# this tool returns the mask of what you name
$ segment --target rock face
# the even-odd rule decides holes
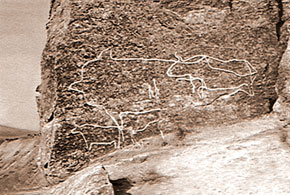
[[[277,83],[277,91],[279,95],[279,97],[277,101],[274,106],[274,111],[281,114],[281,116],[284,120],[286,119],[290,121],[290,42],[289,40],[288,45],[288,46],[285,52],[282,57],[279,68],[279,74],[280,76]]]
[[[65,194],[71,195],[80,194],[78,195],[85,194],[110,195],[114,195],[114,193],[112,185],[109,180],[108,176],[106,172],[103,167],[99,165],[99,166],[90,167],[89,169],[85,169],[79,172],[75,175],[71,177],[64,182],[50,188],[51,189],[41,191],[41,194],[60,194],[58,195]]]
[[[124,152],[112,156],[103,162],[104,166],[108,172],[112,183],[119,181],[119,188],[124,193],[133,195],[164,194],[172,195],[179,194],[185,195],[202,194],[290,194],[289,188],[290,182],[288,170],[290,169],[290,158],[289,145],[280,142],[279,134],[277,130],[281,124],[280,121],[274,118],[264,118],[256,120],[238,123],[233,125],[223,125],[212,128],[201,128],[199,133],[187,136],[183,141],[176,142],[176,139],[169,139],[170,135],[165,138],[168,142],[167,146],[150,150],[148,144],[145,144],[142,149],[136,149],[126,153]],[[116,157],[119,162],[115,163]]]
[[[47,186],[48,184],[42,172],[37,165],[40,159],[38,158],[39,146],[38,148],[39,140],[39,136],[33,137],[24,137],[20,138],[6,139],[0,146],[0,187],[1,185],[0,194],[11,193],[17,191],[22,191],[36,189],[40,187]]]
[[[39,161],[39,136],[22,137],[21,138],[7,139],[0,145],[0,195],[17,194],[26,194],[33,195],[54,194],[58,195],[65,194],[73,195],[78,194],[104,194],[109,195],[114,194],[112,185],[109,180],[108,174],[101,165],[93,165],[88,169],[84,169],[66,180],[66,181],[54,186],[50,186],[42,172],[38,167]]]
[[[290,41],[287,36],[284,35],[287,33],[284,33],[283,41],[286,42],[288,41],[288,45],[282,57],[278,70],[279,76],[276,85],[276,90],[279,97],[276,102],[273,108],[274,111],[279,114],[280,118],[280,120],[285,121],[286,121],[286,124],[280,129],[282,134],[281,141],[285,142],[289,144],[290,144]],[[290,32],[290,27],[289,29],[290,21],[290,2],[286,1],[280,1],[281,5],[283,9],[283,13],[281,19],[283,22],[283,30],[289,34]]]
[[[252,120],[240,122],[232,125],[217,125],[210,127],[201,127],[197,129],[188,129],[189,134],[180,139],[180,134],[175,132],[164,135],[163,139],[159,136],[141,139],[138,145],[131,145],[103,156],[83,170],[79,171],[57,185],[49,186],[39,171],[37,173],[36,158],[38,151],[37,143],[39,138],[21,139],[3,143],[0,147],[0,173],[1,194],[37,195],[50,194],[56,195],[69,194],[93,194],[108,195],[113,194],[117,195],[124,194],[128,195],[167,194],[171,195],[182,194],[289,194],[290,179],[288,172],[290,168],[290,143],[285,142],[283,132],[278,130],[287,123],[272,115],[270,117],[266,116]]]
[[[126,145],[134,144],[142,138],[157,135],[162,135],[174,131],[182,133],[187,131],[188,127],[193,127],[237,121],[262,115],[271,112],[277,96],[275,89],[278,77],[278,66],[286,45],[288,37],[285,25],[288,18],[283,15],[283,8],[289,5],[285,2],[270,0],[250,0],[240,1],[236,0],[176,1],[167,0],[153,1],[121,1],[113,0],[105,1],[87,0],[83,1],[73,0],[53,0],[51,4],[50,18],[47,27],[48,37],[42,60],[42,82],[39,89],[38,105],[42,128],[41,157],[42,166],[49,182],[56,183],[63,180],[68,176],[86,166],[89,162]],[[278,94],[287,94],[284,74],[287,69],[281,67],[278,87]],[[282,102],[287,101],[281,97]]]

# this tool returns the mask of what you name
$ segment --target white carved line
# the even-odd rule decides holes
[[[156,83],[156,79],[153,79],[154,91],[152,89],[151,85],[147,83],[145,83],[148,87],[149,100],[150,99],[155,98],[155,99],[157,103],[161,102],[159,100],[159,90]]]
[[[115,149],[116,147],[116,143],[115,141],[107,142],[91,142],[89,145],[87,140],[86,138],[82,132],[80,131],[76,131],[76,128],[70,131],[72,132],[70,133],[75,134],[80,134],[85,142],[87,149],[90,151],[93,145],[110,145],[114,144]],[[82,126],[78,126],[76,127],[80,127]],[[106,126],[105,128],[107,128]]]
[[[246,82],[236,87],[222,88],[210,88],[208,87],[203,79],[198,77],[194,77],[190,74],[178,75],[173,75],[171,72],[174,66],[179,63],[188,64],[194,64],[199,63],[205,60],[205,61],[209,68],[220,71],[233,74],[236,76],[241,77],[252,76],[256,74],[257,72],[255,68],[246,60],[240,60],[236,59],[228,60],[223,60],[211,57],[204,55],[200,55],[194,56],[185,60],[175,54],[176,58],[180,61],[173,63],[168,69],[166,74],[170,77],[178,78],[175,80],[184,80],[189,81],[192,86],[192,92],[195,93],[195,86],[193,83],[194,80],[198,80],[200,81],[202,85],[198,88],[198,94],[201,99],[203,99],[205,95],[201,92],[204,90],[212,91],[227,90],[237,90],[229,94],[227,94],[227,96],[231,96],[239,92],[240,91],[245,93],[250,96],[252,96],[255,94],[251,94],[246,91],[241,89],[241,87],[246,86],[250,87],[249,86]],[[249,74],[244,74],[244,75],[236,73],[236,72],[220,68],[216,68],[211,66],[209,63],[208,59],[211,59],[216,60],[223,63],[227,63],[236,61],[241,62],[245,62],[250,72]],[[201,58],[193,62],[187,62],[190,60],[196,58]],[[251,80],[251,85],[253,84],[255,77]],[[254,70],[253,72],[251,71]]]
[[[71,133],[74,134],[80,134],[85,142],[87,149],[89,149],[90,148],[88,144],[87,140],[84,135],[81,131],[76,131],[76,128],[75,128],[71,130]]]
[[[123,116],[130,114],[136,115],[145,114],[153,112],[160,111],[160,110],[158,107],[157,109],[147,110],[149,111],[135,112],[128,111],[124,112],[121,112],[119,115],[119,117],[121,121],[121,126],[123,130],[124,127]]]
[[[146,126],[141,129],[134,130],[137,132],[141,132],[147,129],[151,124],[156,123],[160,120],[155,120],[150,122],[146,125]]]
[[[118,142],[116,145],[115,141],[109,142],[93,142],[89,144],[88,144],[87,140],[82,132],[78,131],[75,131],[75,129],[71,130],[71,133],[75,134],[78,133],[82,136],[85,142],[88,149],[89,150],[91,150],[92,145],[110,145],[114,142],[115,149],[116,148],[120,148],[121,138],[122,136],[122,141],[124,141],[124,136],[123,131],[126,130],[124,127],[123,115],[133,114],[136,115],[149,113],[153,112],[160,111],[160,109],[156,109],[147,111],[139,112],[132,112],[128,111],[126,112],[122,112],[119,114],[120,122],[121,120],[121,125],[118,123],[114,116],[111,115],[104,107],[105,106],[97,105],[92,105],[96,107],[101,107],[105,110],[106,114],[110,116],[112,120],[117,126],[104,126],[88,124],[84,124],[79,126],[78,125],[74,125],[77,126],[79,128],[87,126],[91,126],[97,128],[105,128],[103,129],[112,128],[117,128],[119,131]],[[150,125],[159,121],[160,120],[154,120],[156,121],[151,121],[146,124],[142,129],[133,130],[132,129],[130,134],[133,135],[139,132],[146,130]],[[132,137],[132,141],[133,143],[135,142]]]
[[[112,56],[112,52],[110,52],[110,57],[112,60],[119,61],[154,61],[169,62],[173,62],[169,68],[168,69],[166,73],[168,77],[176,78],[177,81],[182,80],[189,81],[192,87],[192,93],[194,94],[196,90],[193,81],[197,80],[201,82],[202,85],[200,86],[198,90],[198,94],[201,99],[203,99],[205,95],[201,92],[204,90],[212,91],[229,90],[235,90],[235,91],[229,94],[227,94],[231,96],[241,91],[245,93],[250,96],[251,96],[255,95],[250,93],[240,88],[243,86],[250,86],[246,83],[241,84],[237,87],[221,88],[210,88],[208,87],[203,79],[199,77],[194,77],[190,74],[176,75],[172,74],[172,70],[176,64],[188,64],[186,65],[201,63],[199,62],[205,61],[208,67],[212,69],[213,70],[217,70],[219,71],[228,73],[233,74],[238,77],[243,77],[254,76],[257,72],[255,68],[251,65],[251,63],[246,60],[233,59],[229,60],[223,60],[205,55],[196,55],[185,60],[183,60],[181,56],[178,56],[175,52],[175,57],[179,60],[171,60],[155,58],[148,59],[142,58],[115,58]],[[209,59],[215,60],[219,62],[225,63],[236,62],[245,62],[250,73],[248,74],[240,74],[234,71],[229,70],[221,68],[216,68],[211,66],[209,62]],[[251,86],[255,80],[255,76],[251,81]],[[151,86],[150,86],[149,90],[152,95],[152,93]],[[194,61],[189,61],[196,58],[198,58],[198,59]]]
[[[113,144],[115,149],[116,148],[117,148],[116,142],[114,141],[110,141],[112,142],[94,142],[90,143],[90,146],[88,150],[90,151],[91,150],[93,145],[112,145]]]
[[[81,69],[80,73],[81,72],[80,78],[81,77],[79,81],[74,82],[69,85],[68,89],[74,91],[84,94],[84,92],[80,90],[73,88],[73,84],[74,85],[78,83],[81,83],[83,81],[84,75],[84,68],[91,63],[96,62],[102,59],[102,56],[105,51],[109,50],[109,48],[106,49],[102,50],[104,51],[101,51],[97,58],[92,60],[88,61],[82,65],[80,65]]]
[[[196,91],[193,81],[197,80],[201,82],[202,85],[199,87],[197,91],[200,98],[203,99],[204,95],[203,90],[213,91],[224,90],[236,90],[229,94],[224,95],[224,97],[229,97],[236,94],[240,91],[245,93],[250,96],[252,96],[255,94],[250,94],[244,90],[241,89],[244,85],[249,87],[247,83],[244,83],[236,87],[224,88],[208,88],[205,82],[202,78],[198,77],[194,77],[190,74],[176,75],[172,74],[172,70],[176,64],[196,64],[205,61],[207,65],[211,69],[233,74],[236,76],[241,77],[254,76],[257,72],[255,68],[246,60],[230,59],[232,60],[223,60],[216,58],[204,55],[197,55],[184,60],[179,56],[175,53],[176,60],[166,59],[152,58],[148,59],[144,58],[114,58],[112,55],[112,51],[110,51],[110,58],[115,61],[153,61],[168,62],[172,63],[168,69],[166,73],[168,77],[176,78],[177,81],[182,80],[189,81],[192,87],[192,93],[194,94]],[[139,112],[132,112],[128,111],[119,113],[120,125],[113,115],[112,116],[104,106],[95,104],[90,102],[86,99],[84,91],[77,89],[73,88],[74,85],[83,81],[84,75],[84,68],[89,64],[101,60],[103,53],[109,49],[109,47],[101,52],[97,58],[89,61],[82,65],[81,68],[80,80],[74,82],[69,85],[68,89],[83,94],[84,98],[87,102],[86,103],[96,108],[101,109],[109,116],[116,126],[105,126],[86,124],[77,127],[92,126],[98,128],[117,128],[119,132],[118,141],[117,145],[115,141],[109,142],[93,142],[89,145],[83,133],[74,129],[70,132],[74,134],[78,133],[82,136],[85,142],[88,149],[91,150],[92,145],[109,145],[114,144],[115,148],[120,148],[121,138],[124,142],[124,125],[123,116],[130,114],[138,115],[158,111],[161,109],[156,109],[147,111]],[[219,62],[225,63],[236,62],[244,62],[246,63],[250,73],[244,75],[230,70],[219,68],[212,67],[210,64],[209,59],[215,60]],[[150,85],[148,83],[149,99],[155,98],[157,103],[159,103],[159,90],[157,87],[156,81],[154,78],[153,81],[155,91],[152,90]],[[143,128],[135,130],[131,130],[131,135],[141,132],[147,129],[151,124],[155,123],[159,124],[160,120],[149,121]],[[159,130],[163,139],[164,139],[163,131]],[[251,81],[251,85],[253,84],[255,77]],[[189,61],[197,58],[199,59],[193,61]],[[132,141],[134,141],[133,138],[132,136]]]
[[[176,62],[176,60],[161,59],[157,58],[145,59],[147,58],[114,58],[112,55],[112,51],[110,51],[110,58],[115,61],[154,61],[169,62]]]
[[[83,127],[90,126],[96,128],[101,128],[105,129],[114,128],[118,128],[118,126],[103,126],[91,124],[82,124],[84,125],[80,125],[79,127]]]
[[[157,86],[156,81],[157,80],[153,79],[154,89],[155,87],[155,93],[153,97],[155,97],[157,103],[159,103],[159,90]]]
[[[122,112],[119,114],[120,122],[121,120],[121,125],[118,123],[114,116],[111,115],[105,107],[101,105],[97,105],[91,102],[87,101],[84,91],[83,91],[73,88],[74,85],[83,81],[84,73],[84,67],[91,63],[95,62],[101,59],[102,55],[105,50],[100,53],[100,54],[97,59],[91,60],[85,63],[81,68],[81,72],[80,76],[81,76],[80,80],[76,81],[69,85],[68,89],[74,91],[78,92],[84,95],[84,100],[85,98],[87,104],[96,108],[100,110],[101,109],[105,111],[105,112],[111,119],[115,124],[117,126],[102,126],[98,125],[86,124],[80,126],[76,126],[80,128],[86,126],[91,126],[97,128],[116,128],[119,130],[118,143],[116,145],[115,141],[109,142],[93,142],[89,144],[83,133],[79,131],[76,131],[76,129],[71,130],[71,133],[75,134],[79,133],[82,137],[84,140],[89,151],[90,151],[93,145],[110,145],[114,143],[115,148],[120,148],[121,140],[124,141],[124,135],[123,130],[124,132],[124,126],[123,115],[134,114],[136,115],[141,114],[149,113],[151,112],[158,111],[161,109],[156,109],[147,111],[139,112]],[[148,128],[151,124],[155,122],[156,121],[150,121],[145,127],[141,129],[135,130],[137,132],[143,131]],[[156,83],[155,86],[155,95],[153,96],[157,96],[159,91],[156,86]]]

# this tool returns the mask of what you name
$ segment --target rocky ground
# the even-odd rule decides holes
[[[286,142],[281,142],[279,133],[281,123],[273,118],[265,118],[256,120],[239,123],[234,125],[211,128],[199,129],[197,133],[188,136],[181,141],[176,141],[176,137],[167,136],[169,144],[161,150],[157,149],[155,151],[145,152],[129,159],[126,157],[123,159],[119,157],[120,163],[105,163],[111,179],[115,180],[126,179],[132,186],[128,189],[128,193],[133,194],[189,194],[286,194],[290,194],[290,174],[286,171],[290,169],[290,154],[289,147]]]
[[[15,140],[19,138],[24,138],[31,137],[35,136],[39,134],[39,132],[30,130],[19,129],[5,126],[0,125],[0,144],[2,143],[6,140],[10,141]]]
[[[0,184],[1,188],[0,190],[0,194],[16,191],[30,190],[36,188],[47,185],[46,179],[44,177],[41,173],[37,165],[38,157],[38,152],[39,136],[33,137],[25,137],[9,139],[4,139],[4,142],[0,146]]]
[[[214,127],[205,127],[197,129],[190,129],[183,133],[168,134],[164,138],[158,137],[147,138],[142,140],[139,145],[131,146],[107,155],[90,164],[87,168],[77,173],[64,182],[54,186],[48,186],[37,170],[37,138],[24,139],[5,142],[0,145],[0,176],[1,190],[6,189],[5,194],[113,194],[113,187],[116,194],[127,194],[137,195],[158,194],[162,195],[191,194],[290,194],[290,187],[290,150],[288,138],[288,132],[285,121],[279,121],[277,117],[273,115],[229,125],[222,125]]]

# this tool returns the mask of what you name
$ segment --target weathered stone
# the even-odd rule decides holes
[[[0,145],[0,182],[1,186],[0,193],[10,195],[31,195],[96,194],[104,195],[117,194],[129,194],[133,195],[162,194],[174,195],[179,194],[280,194],[289,194],[290,177],[287,171],[290,169],[290,146],[287,142],[285,132],[277,130],[286,125],[285,121],[281,121],[275,115],[271,115],[230,125],[219,125],[188,129],[188,133],[181,141],[175,132],[164,135],[164,140],[159,136],[141,139],[138,146],[131,145],[112,153],[105,155],[98,159],[96,163],[92,163],[86,168],[69,177],[63,182],[56,185],[48,186],[43,177],[37,169],[37,137],[6,142]]]
[[[105,1],[88,0],[84,1],[72,0],[52,1],[50,18],[47,28],[49,37],[43,53],[42,68],[42,80],[38,102],[42,129],[42,165],[51,183],[63,181],[68,175],[88,165],[90,160],[95,159],[116,149],[134,143],[142,138],[174,131],[186,131],[187,127],[233,122],[262,115],[270,112],[277,97],[275,86],[278,76],[279,62],[286,46],[287,35],[280,1],[270,0],[248,0],[244,1],[232,0],[173,1],[169,0],[157,1],[121,1],[113,0]]]
[[[12,194],[17,191],[23,191],[35,189],[49,185],[45,178],[42,171],[39,169],[38,165],[40,161],[38,157],[39,149],[38,145],[39,143],[39,136],[31,137],[26,137],[22,136],[21,138],[13,138],[16,140],[6,139],[2,139],[7,141],[4,141],[0,146],[0,194]]]
[[[140,149],[132,149],[128,152],[122,151],[105,159],[103,163],[109,174],[112,183],[119,183],[116,187],[125,194],[139,195],[156,194],[166,194],[170,195],[181,194],[191,195],[192,194],[289,194],[290,177],[287,171],[290,167],[290,155],[289,146],[280,141],[279,135],[277,130],[281,124],[278,118],[266,117],[265,118],[239,123],[232,125],[221,125],[214,128],[200,128],[198,134],[189,135],[183,140],[178,143],[177,139],[170,139],[170,135],[166,135],[165,140],[168,141],[168,145],[161,148],[156,148],[152,147],[152,143],[154,139],[150,138],[144,147]],[[115,162],[118,157],[118,163]]]
[[[112,185],[109,180],[107,173],[101,165],[93,165],[88,169],[83,169],[60,184],[54,185],[50,185],[42,171],[38,168],[45,169],[39,166],[39,136],[31,137],[32,136],[26,137],[22,136],[21,138],[15,138],[15,140],[7,139],[0,146],[0,186],[1,184],[0,193],[1,195],[30,194],[28,195],[52,194],[56,195],[69,194],[73,195],[78,194],[101,194],[107,195],[114,194]]]
[[[48,194],[57,194],[62,195],[60,194],[77,195],[87,194],[106,195],[114,195],[114,193],[112,185],[109,180],[107,173],[102,166],[98,165],[100,166],[90,167],[89,169],[85,169],[79,172],[75,175],[71,177],[64,182],[52,187],[52,188],[45,192],[43,193]]]
[[[274,106],[274,111],[280,114],[282,120],[289,120],[290,122],[290,39],[288,42],[288,46],[284,54],[280,63],[279,70],[279,78],[277,84],[277,92],[279,96],[278,100],[277,101]]]

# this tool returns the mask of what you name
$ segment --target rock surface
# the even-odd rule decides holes
[[[26,137],[10,139],[10,137],[8,140],[3,138],[5,140],[0,146],[0,194],[10,193],[14,191],[30,190],[36,188],[42,187],[48,185],[48,183],[43,173],[39,168],[38,164],[40,159],[38,158],[39,148],[39,136],[34,137]]]
[[[41,195],[52,194],[56,195],[69,194],[113,194],[113,189],[115,195],[145,195],[149,194],[172,195],[180,194],[184,195],[201,194],[280,194],[290,194],[289,188],[290,182],[289,174],[290,164],[290,142],[285,142],[281,129],[286,123],[280,121],[278,116],[274,115],[230,125],[220,125],[212,127],[188,129],[187,135],[181,136],[178,132],[165,135],[163,140],[160,136],[141,139],[139,145],[128,146],[121,150],[105,155],[93,162],[86,168],[76,173],[64,182],[59,184],[40,188],[39,184],[35,183],[34,189],[30,190],[28,185],[25,191],[18,189],[18,191],[2,193],[0,194],[18,194]],[[25,166],[21,162],[21,150],[15,146],[20,152],[16,155],[18,160],[14,164],[22,165],[23,169],[29,169],[31,163]],[[1,159],[6,159],[6,166],[12,159],[1,155]],[[5,175],[1,174],[1,187],[5,180]],[[26,148],[31,147],[26,141]],[[6,173],[12,169],[5,169]],[[9,142],[15,144],[20,142]]]
[[[64,195],[62,194],[73,195],[93,194],[100,195],[114,195],[113,187],[109,180],[106,172],[102,166],[97,165],[83,170],[69,178],[64,182],[57,185],[52,186],[36,190],[32,190],[16,192],[13,194],[18,194],[41,195],[48,194],[59,195]]]
[[[174,139],[167,137],[169,144],[161,149],[156,149],[149,152],[147,147],[140,151],[134,150],[139,154],[128,159],[128,154],[124,153],[116,156],[120,162],[104,162],[104,166],[108,170],[111,180],[129,182],[127,193],[132,195],[161,194],[175,195],[176,194],[190,195],[195,194],[290,194],[290,180],[288,171],[290,168],[290,157],[289,144],[280,141],[280,136],[279,129],[282,125],[277,118],[266,118],[238,123],[234,125],[227,126],[223,125],[212,128],[200,128],[198,134],[185,136],[184,140],[178,142]]]
[[[0,195],[10,194],[14,195],[15,194],[43,195],[52,194],[59,195],[66,194],[71,195],[96,194],[113,195],[113,189],[108,177],[107,173],[102,166],[98,165],[96,166],[92,166],[88,169],[84,169],[68,179],[64,182],[57,185],[50,186],[45,176],[39,167],[39,136],[33,137],[28,137],[24,138],[22,135],[22,138],[15,138],[15,140],[7,139],[0,146]]]
[[[274,106],[274,111],[280,114],[282,120],[286,120],[290,121],[290,42],[289,40],[288,45],[288,46],[286,50],[283,55],[279,68],[279,74],[280,76],[277,83],[277,92],[279,95],[279,97],[277,101]]]
[[[170,194],[289,194],[290,144],[290,91],[289,44],[286,50],[289,34],[290,3],[285,0],[232,0],[180,1],[162,0],[158,1],[76,0],[52,0],[49,21],[47,27],[48,37],[42,60],[42,82],[38,89],[39,95],[37,99],[41,124],[41,137],[30,137],[4,141],[0,146],[0,194]],[[266,115],[274,110],[279,115]]]
[[[178,1],[165,0],[157,1],[123,1],[115,0],[105,1],[54,0],[51,4],[50,18],[47,27],[48,37],[42,60],[42,82],[39,88],[38,104],[42,127],[41,162],[50,183],[59,183],[73,173],[87,166],[90,161],[128,145],[134,144],[143,138],[153,136],[158,134],[162,136],[171,132],[185,132],[188,128],[238,121],[259,116],[271,112],[277,97],[275,87],[277,83],[279,63],[287,44],[288,34],[286,26],[288,19],[289,4],[285,1],[267,0],[250,0],[240,1],[236,0]],[[280,81],[284,80],[282,67]]]

